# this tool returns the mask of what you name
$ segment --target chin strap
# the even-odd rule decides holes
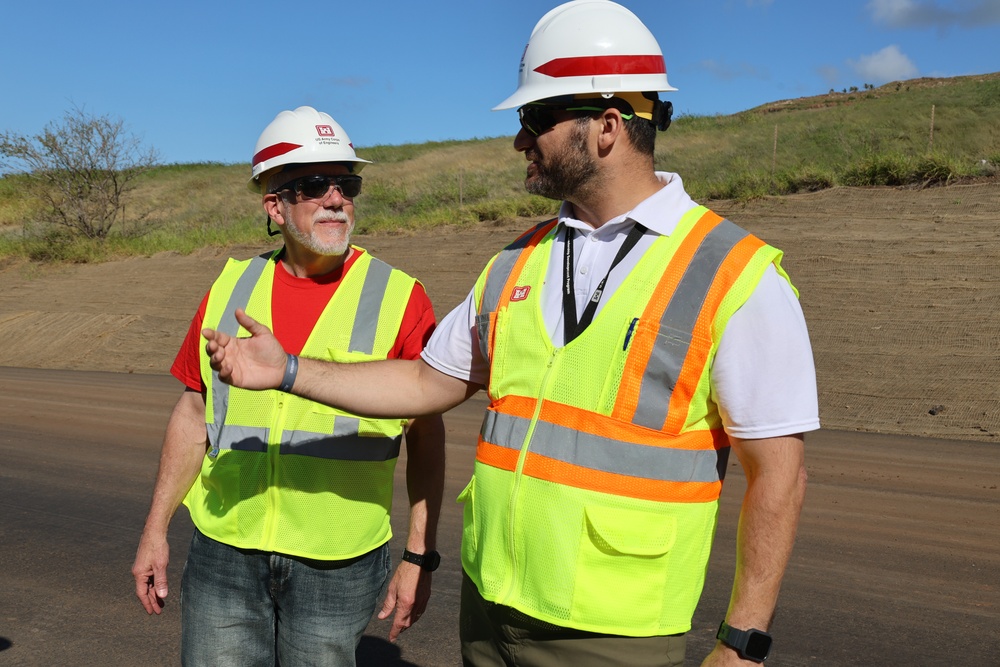
[[[272,219],[268,216],[266,220],[267,229],[268,235],[272,237],[275,236],[280,235],[280,229],[276,230],[272,230],[271,225]]]

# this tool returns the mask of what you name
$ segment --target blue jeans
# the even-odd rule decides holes
[[[240,667],[355,666],[355,651],[380,599],[385,595],[390,569],[390,558],[387,544],[355,559],[343,561],[317,561],[236,548],[217,542],[195,530],[181,582],[182,666]]]

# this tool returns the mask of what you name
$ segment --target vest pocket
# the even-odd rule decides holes
[[[465,557],[471,561],[479,557],[475,516],[475,476],[473,476],[467,485],[457,497],[457,502],[463,504],[463,521],[462,550]]]
[[[652,619],[655,623],[661,616],[668,573],[669,553],[676,539],[677,522],[675,517],[636,510],[588,505],[585,509],[584,531],[578,555],[573,615],[588,622],[620,625],[623,618]]]

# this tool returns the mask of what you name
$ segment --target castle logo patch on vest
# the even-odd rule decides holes
[[[530,291],[531,287],[529,286],[515,286],[512,291],[510,301],[521,301],[526,299]]]

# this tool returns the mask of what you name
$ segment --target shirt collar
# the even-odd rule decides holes
[[[594,236],[599,239],[611,239],[631,220],[641,224],[651,231],[668,237],[676,227],[682,216],[697,205],[688,195],[684,189],[681,177],[677,173],[665,172],[655,172],[656,177],[665,186],[638,204],[635,208],[608,221],[596,230],[589,224],[573,217],[574,210],[571,204],[563,201],[558,214],[559,222],[570,228],[576,229],[585,237]]]

